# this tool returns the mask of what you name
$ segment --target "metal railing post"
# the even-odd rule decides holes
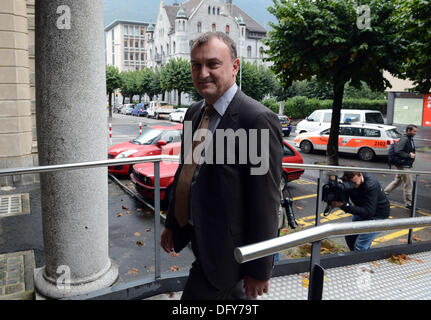
[[[413,184],[412,204],[411,214],[410,217],[415,217],[416,215],[416,211],[417,193],[418,175],[415,175],[415,180]],[[413,229],[409,229],[408,240],[408,244],[412,244]]]
[[[160,253],[160,233],[161,235],[160,226],[160,161],[155,161],[154,164],[154,183],[155,187],[154,194],[154,226],[155,248],[155,279],[159,279],[161,276],[161,271],[160,260],[161,262]]]
[[[320,264],[320,260],[321,240],[312,243],[310,263],[309,285],[308,296],[308,300],[321,300],[322,296],[323,287],[324,271]],[[322,176],[323,178],[322,170],[319,170],[319,176],[317,186],[316,212],[315,228],[320,224],[320,215],[322,210],[321,206],[322,196]]]

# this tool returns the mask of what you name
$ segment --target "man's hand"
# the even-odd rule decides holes
[[[170,229],[165,228],[162,230],[161,237],[161,246],[164,250],[165,252],[169,253],[173,252],[174,249],[173,244],[173,239],[172,230]]]
[[[257,280],[248,276],[244,276],[244,284],[245,292],[248,297],[256,298],[258,294],[260,296],[264,293],[268,293],[269,289],[269,280],[265,281],[263,281]]]
[[[339,201],[332,201],[331,204],[332,207],[335,208],[341,208],[339,207],[343,206],[344,203]]]
[[[415,153],[412,153],[411,151],[410,156],[412,159],[415,159]]]

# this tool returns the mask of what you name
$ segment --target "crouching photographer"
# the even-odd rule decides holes
[[[345,188],[346,193],[353,204],[350,204],[348,200],[344,201],[332,201],[330,206],[339,208],[346,212],[353,215],[352,221],[374,220],[385,219],[389,217],[390,209],[390,204],[381,186],[375,177],[367,173],[355,172],[347,171],[339,182],[352,182],[352,188]],[[366,234],[352,235],[345,236],[346,243],[351,251],[361,251],[369,249],[374,239],[377,237],[378,233],[370,233]]]

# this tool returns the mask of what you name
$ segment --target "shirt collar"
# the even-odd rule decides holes
[[[223,116],[228,107],[231,102],[237,91],[238,87],[236,83],[235,83],[213,104],[214,109],[216,110],[221,117]],[[203,105],[204,107],[205,103],[205,101]]]

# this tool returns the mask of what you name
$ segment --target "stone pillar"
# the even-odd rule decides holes
[[[35,13],[36,25],[36,110],[39,158],[39,165],[61,164],[102,160],[107,158],[107,146],[106,131],[107,125],[104,50],[103,2],[91,0],[37,0]],[[49,298],[58,298],[86,293],[112,285],[118,277],[118,268],[108,257],[108,194],[107,167],[41,174],[41,195],[45,261],[45,266],[35,271],[35,288],[38,293]]]
[[[29,79],[29,64],[27,18],[26,0],[2,0],[0,3],[0,168],[23,167],[30,167],[33,165],[32,150],[32,137],[31,114]],[[0,186],[4,184],[10,185],[16,182],[21,182],[29,176],[15,176],[11,177],[0,178]]]

